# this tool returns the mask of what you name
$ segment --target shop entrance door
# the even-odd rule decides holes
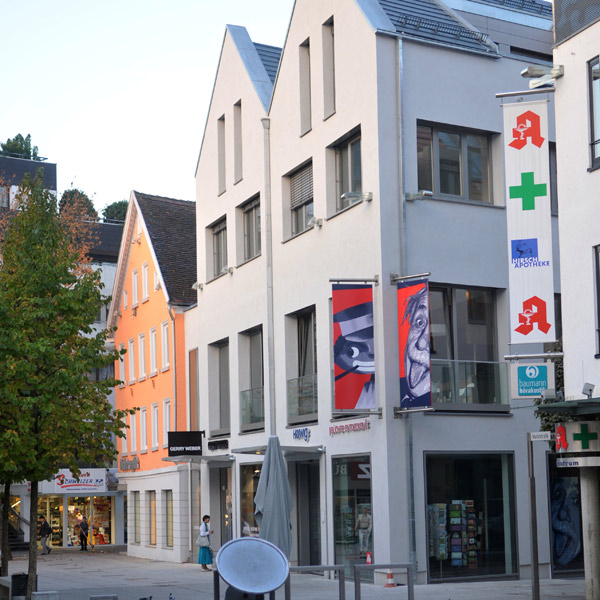
[[[321,565],[320,497],[320,485],[319,464],[318,460],[296,462],[296,481],[297,493],[296,502],[298,519],[297,528],[298,552],[298,565]]]
[[[221,533],[221,546],[233,538],[232,524],[232,495],[231,480],[232,472],[231,468],[219,468],[219,475],[220,501]]]

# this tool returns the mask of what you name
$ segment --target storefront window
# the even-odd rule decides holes
[[[63,496],[42,496],[38,502],[38,516],[44,516],[51,527],[52,531],[48,544],[52,546],[63,546]]]
[[[335,547],[335,563],[346,565],[346,577],[353,578],[353,565],[362,563],[375,562],[373,536],[371,485],[371,464],[369,455],[334,458],[332,462],[333,475],[335,520],[334,525]],[[371,571],[364,571],[360,578],[372,582],[373,576]]]
[[[134,543],[139,544],[141,541],[141,533],[140,510],[140,491],[133,491],[133,516],[134,538]]]
[[[426,456],[427,504],[429,571],[430,580],[515,574],[517,570],[517,562],[514,515],[514,477],[513,456],[509,454],[489,454],[481,453],[476,456],[464,454],[430,454]]]
[[[112,497],[100,496],[98,497],[93,497],[93,510],[90,516],[92,526],[91,527],[93,538],[93,543],[98,545],[111,544],[112,506]]]
[[[147,491],[148,513],[148,544],[152,546],[156,545],[156,491]]]
[[[258,537],[259,533],[259,526],[254,516],[255,507],[254,502],[262,465],[260,464],[245,464],[240,466],[240,482],[241,496],[240,500],[241,512],[241,536],[247,536]]]
[[[549,486],[552,552],[552,562],[553,576],[563,576],[568,573],[583,573],[584,566],[583,553],[579,472],[579,468],[557,468],[555,458],[549,455]]]
[[[80,546],[80,524],[84,517],[88,520],[88,525],[90,522],[90,497],[68,497],[68,517],[67,521],[68,527],[68,546]],[[88,534],[92,534],[90,530]]]
[[[165,490],[164,493],[165,519],[165,536],[166,546],[170,548],[173,547],[173,490]]]

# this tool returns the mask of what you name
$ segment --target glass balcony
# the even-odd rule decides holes
[[[251,389],[240,392],[240,427],[242,431],[247,431],[251,430],[264,429],[264,387],[260,387]]]
[[[458,405],[471,406],[477,409],[492,410],[502,407],[507,410],[510,405],[507,363],[475,361],[463,361],[439,359],[431,359],[431,376],[432,404]]]
[[[288,421],[289,424],[316,421],[318,416],[318,402],[317,379],[317,374],[312,374],[300,378],[288,380],[287,385]]]

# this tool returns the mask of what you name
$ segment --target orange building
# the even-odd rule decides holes
[[[114,345],[125,352],[115,366],[115,377],[122,381],[115,391],[116,408],[136,408],[136,413],[127,417],[126,437],[119,439],[119,485],[127,488],[127,542],[129,555],[178,562],[189,560],[192,545],[192,498],[200,476],[192,465],[178,464],[168,460],[168,431],[188,431],[190,418],[186,397],[184,312],[196,303],[196,292],[192,288],[196,278],[196,248],[195,203],[145,194],[133,191],[130,198],[119,255],[108,322],[108,327],[115,328]]]

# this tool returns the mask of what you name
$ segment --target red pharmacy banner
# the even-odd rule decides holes
[[[399,355],[401,404],[401,408],[414,408],[431,406],[431,374],[429,312],[429,289],[427,280],[414,280],[409,282],[399,282],[397,291]]]
[[[375,381],[374,334],[373,323],[373,294],[372,285],[334,284],[332,290],[333,320],[333,343],[335,388],[334,393],[334,410],[372,409],[376,408]]]

